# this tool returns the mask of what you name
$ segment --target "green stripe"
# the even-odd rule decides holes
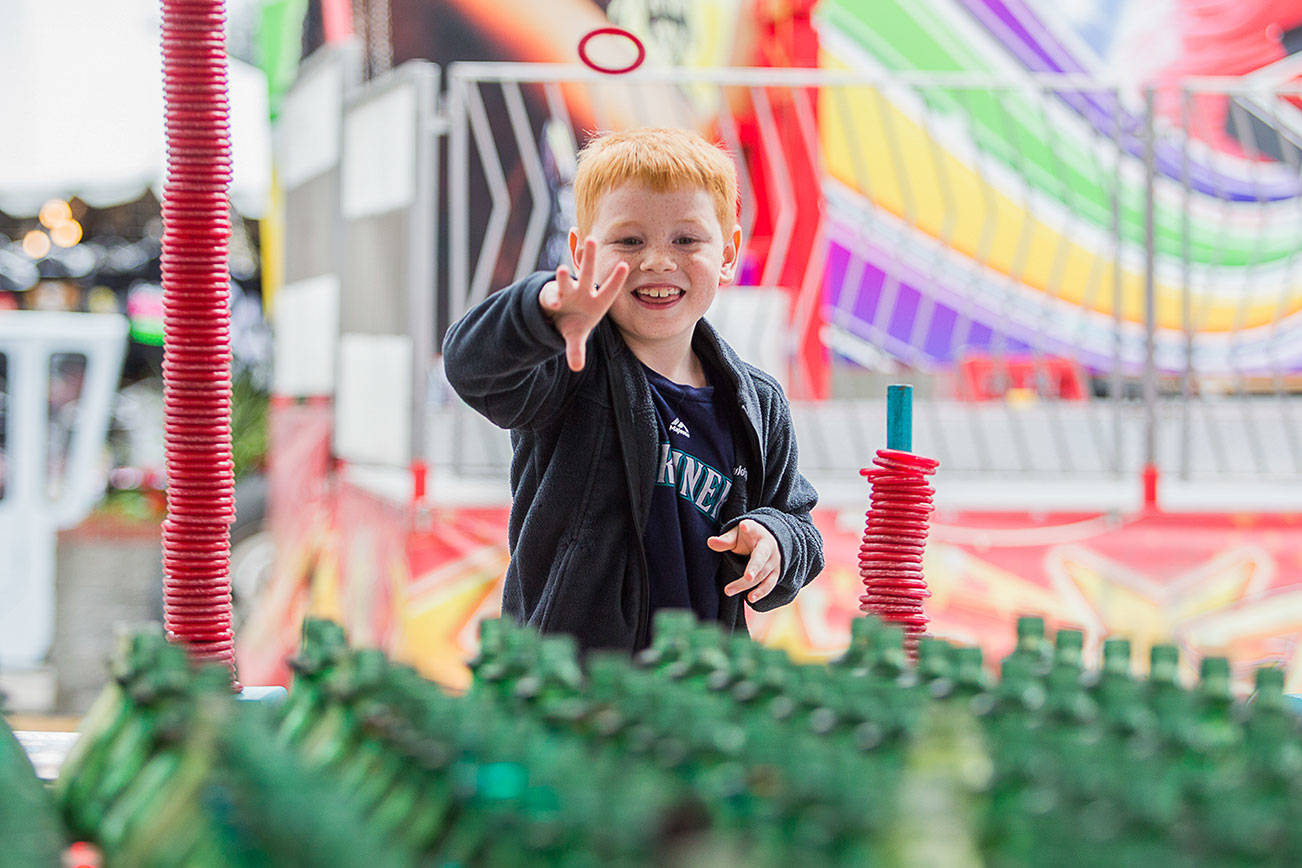
[[[1106,232],[1111,232],[1113,174],[1109,165],[1097,166],[1085,142],[1052,133],[1037,103],[1015,89],[998,94],[983,90],[936,87],[918,91],[932,114],[965,123],[973,144],[980,149],[982,159],[997,160],[1035,189]],[[908,6],[894,0],[826,0],[819,8],[820,25],[840,31],[889,70],[997,74],[973,52],[966,50],[954,35],[943,43],[939,36],[949,33],[945,20],[927,0],[907,0]],[[1263,227],[1251,232],[1236,227],[1190,224],[1190,257],[1195,263],[1219,266],[1258,265],[1290,258],[1298,252],[1296,233]],[[1182,213],[1159,201],[1155,202],[1155,248],[1159,256],[1182,257]],[[1123,185],[1120,206],[1120,227],[1123,240],[1142,246],[1144,241],[1143,187],[1131,182]]]

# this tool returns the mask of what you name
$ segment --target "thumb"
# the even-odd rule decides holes
[[[738,538],[738,526],[735,526],[722,534],[708,538],[707,544],[713,551],[725,551],[733,549],[736,546]]]

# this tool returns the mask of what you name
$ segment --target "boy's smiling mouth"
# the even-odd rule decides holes
[[[633,293],[634,297],[640,302],[648,306],[659,307],[667,306],[677,301],[684,295],[684,291],[678,287],[670,285],[654,285],[637,288]]]

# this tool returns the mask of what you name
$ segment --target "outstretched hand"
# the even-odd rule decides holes
[[[752,604],[767,596],[775,587],[781,575],[781,553],[778,543],[770,531],[761,524],[751,519],[744,519],[737,525],[722,534],[710,537],[707,541],[708,548],[719,552],[730,551],[739,555],[750,555],[743,576],[725,586],[724,592],[730,596],[749,590],[747,598]]]
[[[622,290],[629,272],[629,265],[621,260],[599,285],[595,279],[596,241],[588,238],[584,243],[583,254],[577,280],[572,277],[567,266],[563,265],[557,268],[555,280],[545,283],[539,294],[539,304],[565,341],[567,364],[572,371],[578,372],[584,368],[587,338],[609,309]]]

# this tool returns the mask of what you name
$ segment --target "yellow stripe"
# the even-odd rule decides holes
[[[959,159],[871,85],[820,90],[819,123],[825,169],[832,177],[863,195],[875,205],[987,267],[1067,303],[1113,316],[1114,261],[1068,239],[1060,230],[1040,220]],[[1302,309],[1302,287],[1292,286],[1282,307],[1279,291],[1240,308],[1237,304],[1196,292],[1191,300],[1199,332],[1225,332],[1269,325]],[[1121,277],[1122,318],[1134,322],[1143,321],[1143,274],[1123,267]],[[1159,282],[1155,301],[1159,329],[1182,329],[1180,288]],[[824,51],[823,66],[845,69],[845,64]]]

